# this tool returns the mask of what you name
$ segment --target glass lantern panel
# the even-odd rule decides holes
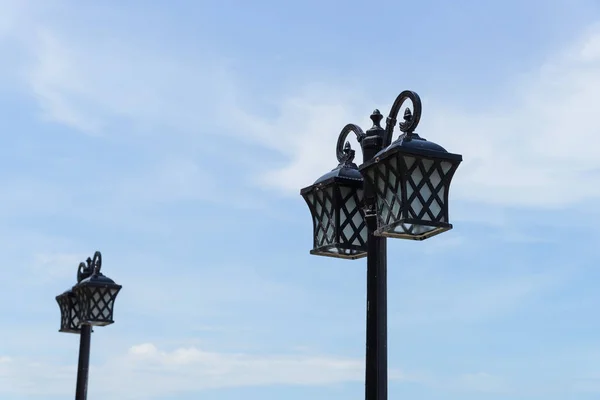
[[[430,178],[431,185],[435,188],[437,188],[441,182],[442,179],[439,172],[438,173],[438,169],[436,169],[431,173]]]
[[[413,163],[414,157],[405,157],[406,160],[410,159],[410,162],[414,165],[407,183],[407,200],[410,205],[410,213],[412,218],[427,221],[445,222],[444,208],[444,197],[447,183],[445,179],[447,174],[452,169],[452,164],[444,161],[440,162],[436,162],[430,159],[421,159]]]
[[[99,286],[88,286],[78,290],[78,293],[82,302],[85,301],[85,307],[82,313],[86,323],[93,325],[107,325],[112,323],[112,319],[114,302],[120,288]]]
[[[79,332],[80,327],[79,312],[79,306],[75,296],[63,295],[57,298],[61,314],[61,324],[60,331],[74,333]]]
[[[447,208],[445,200],[450,182],[449,176],[455,169],[454,162],[400,153],[396,153],[371,168],[367,170],[366,178],[373,184],[377,195],[378,227],[376,235],[421,240],[449,229],[448,225]]]
[[[366,224],[360,209],[360,202],[362,201],[363,191],[360,189],[352,188],[345,186],[339,186],[341,200],[340,213],[340,225],[341,233],[340,242],[344,242],[356,246],[361,246],[366,243],[363,237],[366,237]]]
[[[79,305],[74,299],[73,303],[73,307],[71,307],[70,313],[70,317],[73,325],[75,326],[79,326],[80,325],[80,321],[79,317],[80,313]]]
[[[92,306],[90,311],[93,320],[105,320],[109,319],[112,309],[112,303],[110,294],[110,290],[106,288],[96,288],[92,297],[93,300],[91,304]]]
[[[333,242],[335,238],[335,214],[333,206],[333,187],[327,187],[321,190],[316,190],[307,196],[307,200],[313,205],[314,211],[313,220],[314,218],[315,234],[315,247],[319,247]]]
[[[392,188],[394,188],[396,177],[399,176],[398,172],[395,168],[392,172],[392,169],[388,163],[381,163],[375,168],[376,172],[372,175],[374,178],[375,187],[378,199],[377,204],[379,216],[380,220],[387,221],[394,218],[393,211],[398,207],[394,207],[395,201],[395,194]],[[397,164],[393,163],[394,167]]]

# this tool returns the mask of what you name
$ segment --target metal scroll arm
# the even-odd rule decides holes
[[[92,263],[93,269],[93,274],[95,275],[99,275],[102,264],[102,257],[100,252],[96,251],[94,254]]]
[[[92,275],[99,275],[102,263],[102,257],[100,252],[96,251],[94,254],[93,259],[88,257],[86,263],[82,262],[78,265],[77,281],[78,283]]]
[[[407,100],[411,100],[413,107],[413,113],[407,107],[404,114],[404,122],[399,123],[400,130],[405,133],[405,137],[410,137],[418,125],[420,120],[422,109],[421,101],[419,95],[415,92],[409,90],[405,90],[397,97],[393,104],[386,122],[384,141],[384,148],[390,145],[392,140],[394,128],[397,122],[398,114],[403,104]]]
[[[351,148],[350,143],[346,141],[347,137],[351,132],[355,134],[358,142],[360,143],[366,136],[362,129],[358,126],[354,124],[347,124],[342,130],[339,135],[336,148],[336,152],[337,158],[339,162],[339,166],[350,164],[353,162],[355,155],[355,151]]]

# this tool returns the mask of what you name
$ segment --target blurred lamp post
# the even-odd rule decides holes
[[[87,387],[92,326],[105,326],[113,323],[113,312],[114,302],[121,287],[111,279],[103,275],[100,271],[102,263],[101,253],[97,251],[92,259],[88,258],[85,263],[79,263],[77,278],[77,284],[71,289],[56,297],[61,313],[61,323],[60,332],[80,334],[79,358],[76,391],[76,400],[85,400],[87,396]]]
[[[414,131],[420,121],[422,101],[414,91],[404,91],[395,99],[384,129],[379,125],[383,117],[377,109],[370,115],[374,125],[365,133],[358,125],[348,124],[342,130],[337,141],[337,167],[320,178],[312,185],[301,190],[301,194],[307,203],[313,218],[313,248],[310,254],[349,259],[367,258],[367,306],[365,400],[387,400],[387,258],[386,237],[417,240],[423,240],[451,229],[448,214],[448,202],[451,179],[462,160],[462,156],[450,153],[440,146],[421,137]],[[407,108],[399,128],[403,132],[398,139],[392,142],[392,136],[400,108],[406,100],[412,101],[413,111]],[[362,148],[363,164],[358,166],[353,162],[355,153],[346,139],[349,133],[354,133]]]

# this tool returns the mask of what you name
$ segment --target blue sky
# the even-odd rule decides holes
[[[366,263],[310,256],[312,228],[309,212],[298,191],[335,166],[335,145],[339,131],[349,121],[368,128],[369,114],[377,107],[386,115],[396,95],[407,88],[419,92],[424,104],[419,134],[464,157],[451,188],[452,231],[423,242],[389,240],[389,398],[524,400],[597,399],[600,394],[600,361],[598,271],[600,151],[598,109],[600,94],[600,5],[585,0],[365,2],[120,1],[0,0],[0,249],[3,264],[0,285],[0,399],[61,399],[74,393],[78,336],[57,333],[60,313],[53,298],[75,282],[77,263],[101,249],[104,273],[124,286],[117,300],[114,325],[94,330],[89,398],[134,399],[270,399],[362,400]]]

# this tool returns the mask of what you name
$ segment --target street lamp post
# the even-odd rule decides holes
[[[420,120],[422,106],[418,95],[411,91],[404,91],[395,99],[384,129],[379,125],[383,117],[377,109],[371,116],[374,125],[366,133],[357,125],[349,124],[344,127],[339,136],[336,149],[339,165],[319,179],[312,185],[301,190],[301,194],[309,206],[313,220],[313,248],[310,254],[349,259],[367,258],[367,290],[365,400],[387,400],[387,237],[417,240],[423,240],[453,228],[448,219],[448,198],[451,179],[462,160],[462,156],[450,153],[440,146],[424,139],[414,132]],[[406,107],[403,121],[398,125],[403,133],[397,140],[391,142],[399,111],[406,100],[412,101],[413,111]],[[363,164],[358,166],[353,162],[355,153],[346,139],[353,132],[362,148]]]
[[[92,326],[105,326],[113,323],[113,312],[115,299],[122,287],[100,272],[102,261],[101,253],[97,250],[93,257],[79,264],[77,276],[77,284],[71,289],[56,297],[61,313],[61,323],[60,332],[80,334],[80,342],[76,392],[76,400],[86,400]]]

